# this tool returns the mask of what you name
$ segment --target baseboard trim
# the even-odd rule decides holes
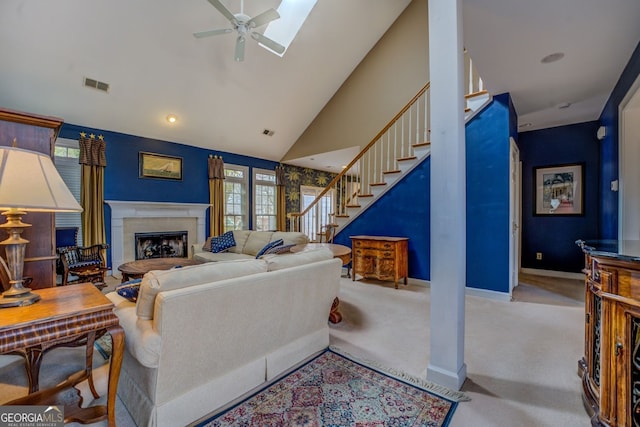
[[[494,300],[507,301],[512,301],[512,296],[506,293],[489,290],[474,288],[466,286],[465,290],[465,294],[468,295],[477,296]],[[409,284],[430,288],[430,281],[421,279],[409,278],[408,281]]]
[[[468,287],[467,285],[466,290],[466,295],[471,296],[476,296],[485,298],[493,300],[504,301],[508,302],[512,300],[512,296],[507,293],[490,290]]]
[[[528,268],[520,268],[522,273],[541,276],[563,278],[570,279],[574,279],[585,280],[585,277],[583,273],[565,272],[558,271],[552,270],[548,270]]]

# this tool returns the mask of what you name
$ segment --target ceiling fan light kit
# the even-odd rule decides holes
[[[281,18],[276,10],[272,8],[252,18],[244,13],[244,0],[241,0],[241,11],[235,15],[218,0],[206,0],[212,5],[224,16],[230,21],[232,28],[218,29],[194,33],[194,37],[201,38],[229,33],[235,30],[238,34],[236,40],[234,57],[236,61],[240,62],[244,60],[245,43],[247,35],[273,51],[281,54],[285,51],[285,47],[260,33],[253,30],[267,24],[272,21]]]

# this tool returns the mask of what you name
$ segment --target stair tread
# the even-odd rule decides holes
[[[349,215],[343,214],[339,215],[336,215],[337,218],[349,218]]]
[[[412,147],[417,148],[415,147],[420,147],[427,146],[431,144],[430,141],[428,141],[426,142],[413,144]]]
[[[347,208],[359,208],[362,206],[360,205],[346,205]]]
[[[361,194],[357,196],[361,198],[364,197],[373,197],[373,194]]]
[[[488,91],[486,90],[482,90],[480,91],[479,91],[471,93],[465,95],[465,99],[469,99],[474,97],[486,95],[488,94]]]
[[[381,186],[388,185],[384,182],[380,182],[382,183],[371,183],[370,186]]]
[[[418,158],[415,156],[409,156],[411,157],[406,157],[397,159],[398,162],[403,161],[405,161],[414,160]]]
[[[383,174],[396,174],[401,173],[401,170],[391,170],[387,171],[383,171]]]

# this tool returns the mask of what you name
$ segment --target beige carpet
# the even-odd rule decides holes
[[[466,324],[465,357],[469,376],[462,389],[473,400],[459,404],[451,423],[451,427],[514,426],[587,426],[589,420],[582,406],[580,394],[581,385],[576,370],[583,346],[583,291],[581,281],[522,276],[511,303],[470,296],[466,298]],[[429,288],[412,285],[395,290],[392,283],[372,281],[355,281],[343,277],[340,290],[341,309],[344,319],[342,323],[330,326],[332,344],[355,356],[368,359],[424,378],[429,356]],[[83,362],[81,349],[57,349],[44,358],[41,377],[43,385],[56,383],[78,369]],[[0,359],[0,403],[25,391],[21,359],[3,355]],[[122,403],[116,405],[118,427],[136,427]],[[115,279],[109,278],[107,291],[118,283]],[[96,363],[103,363],[97,351],[94,356]],[[102,421],[95,426],[107,426]]]

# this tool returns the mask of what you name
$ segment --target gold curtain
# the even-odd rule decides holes
[[[80,203],[83,208],[81,216],[82,220],[83,242],[83,246],[106,243],[106,237],[104,215],[104,170],[106,166],[106,157],[105,152],[106,144],[101,134],[96,140],[94,133],[87,137],[86,133],[82,132],[79,141],[80,154],[79,161],[81,165],[81,199]]]
[[[287,231],[286,210],[286,180],[284,166],[280,165],[275,168],[276,175],[277,205],[276,221],[277,229],[279,231]]]
[[[209,189],[210,195],[210,236],[218,236],[222,234],[224,229],[223,225],[224,215],[224,189],[223,185],[224,175],[224,165],[222,156],[217,156],[209,155],[208,162]]]

